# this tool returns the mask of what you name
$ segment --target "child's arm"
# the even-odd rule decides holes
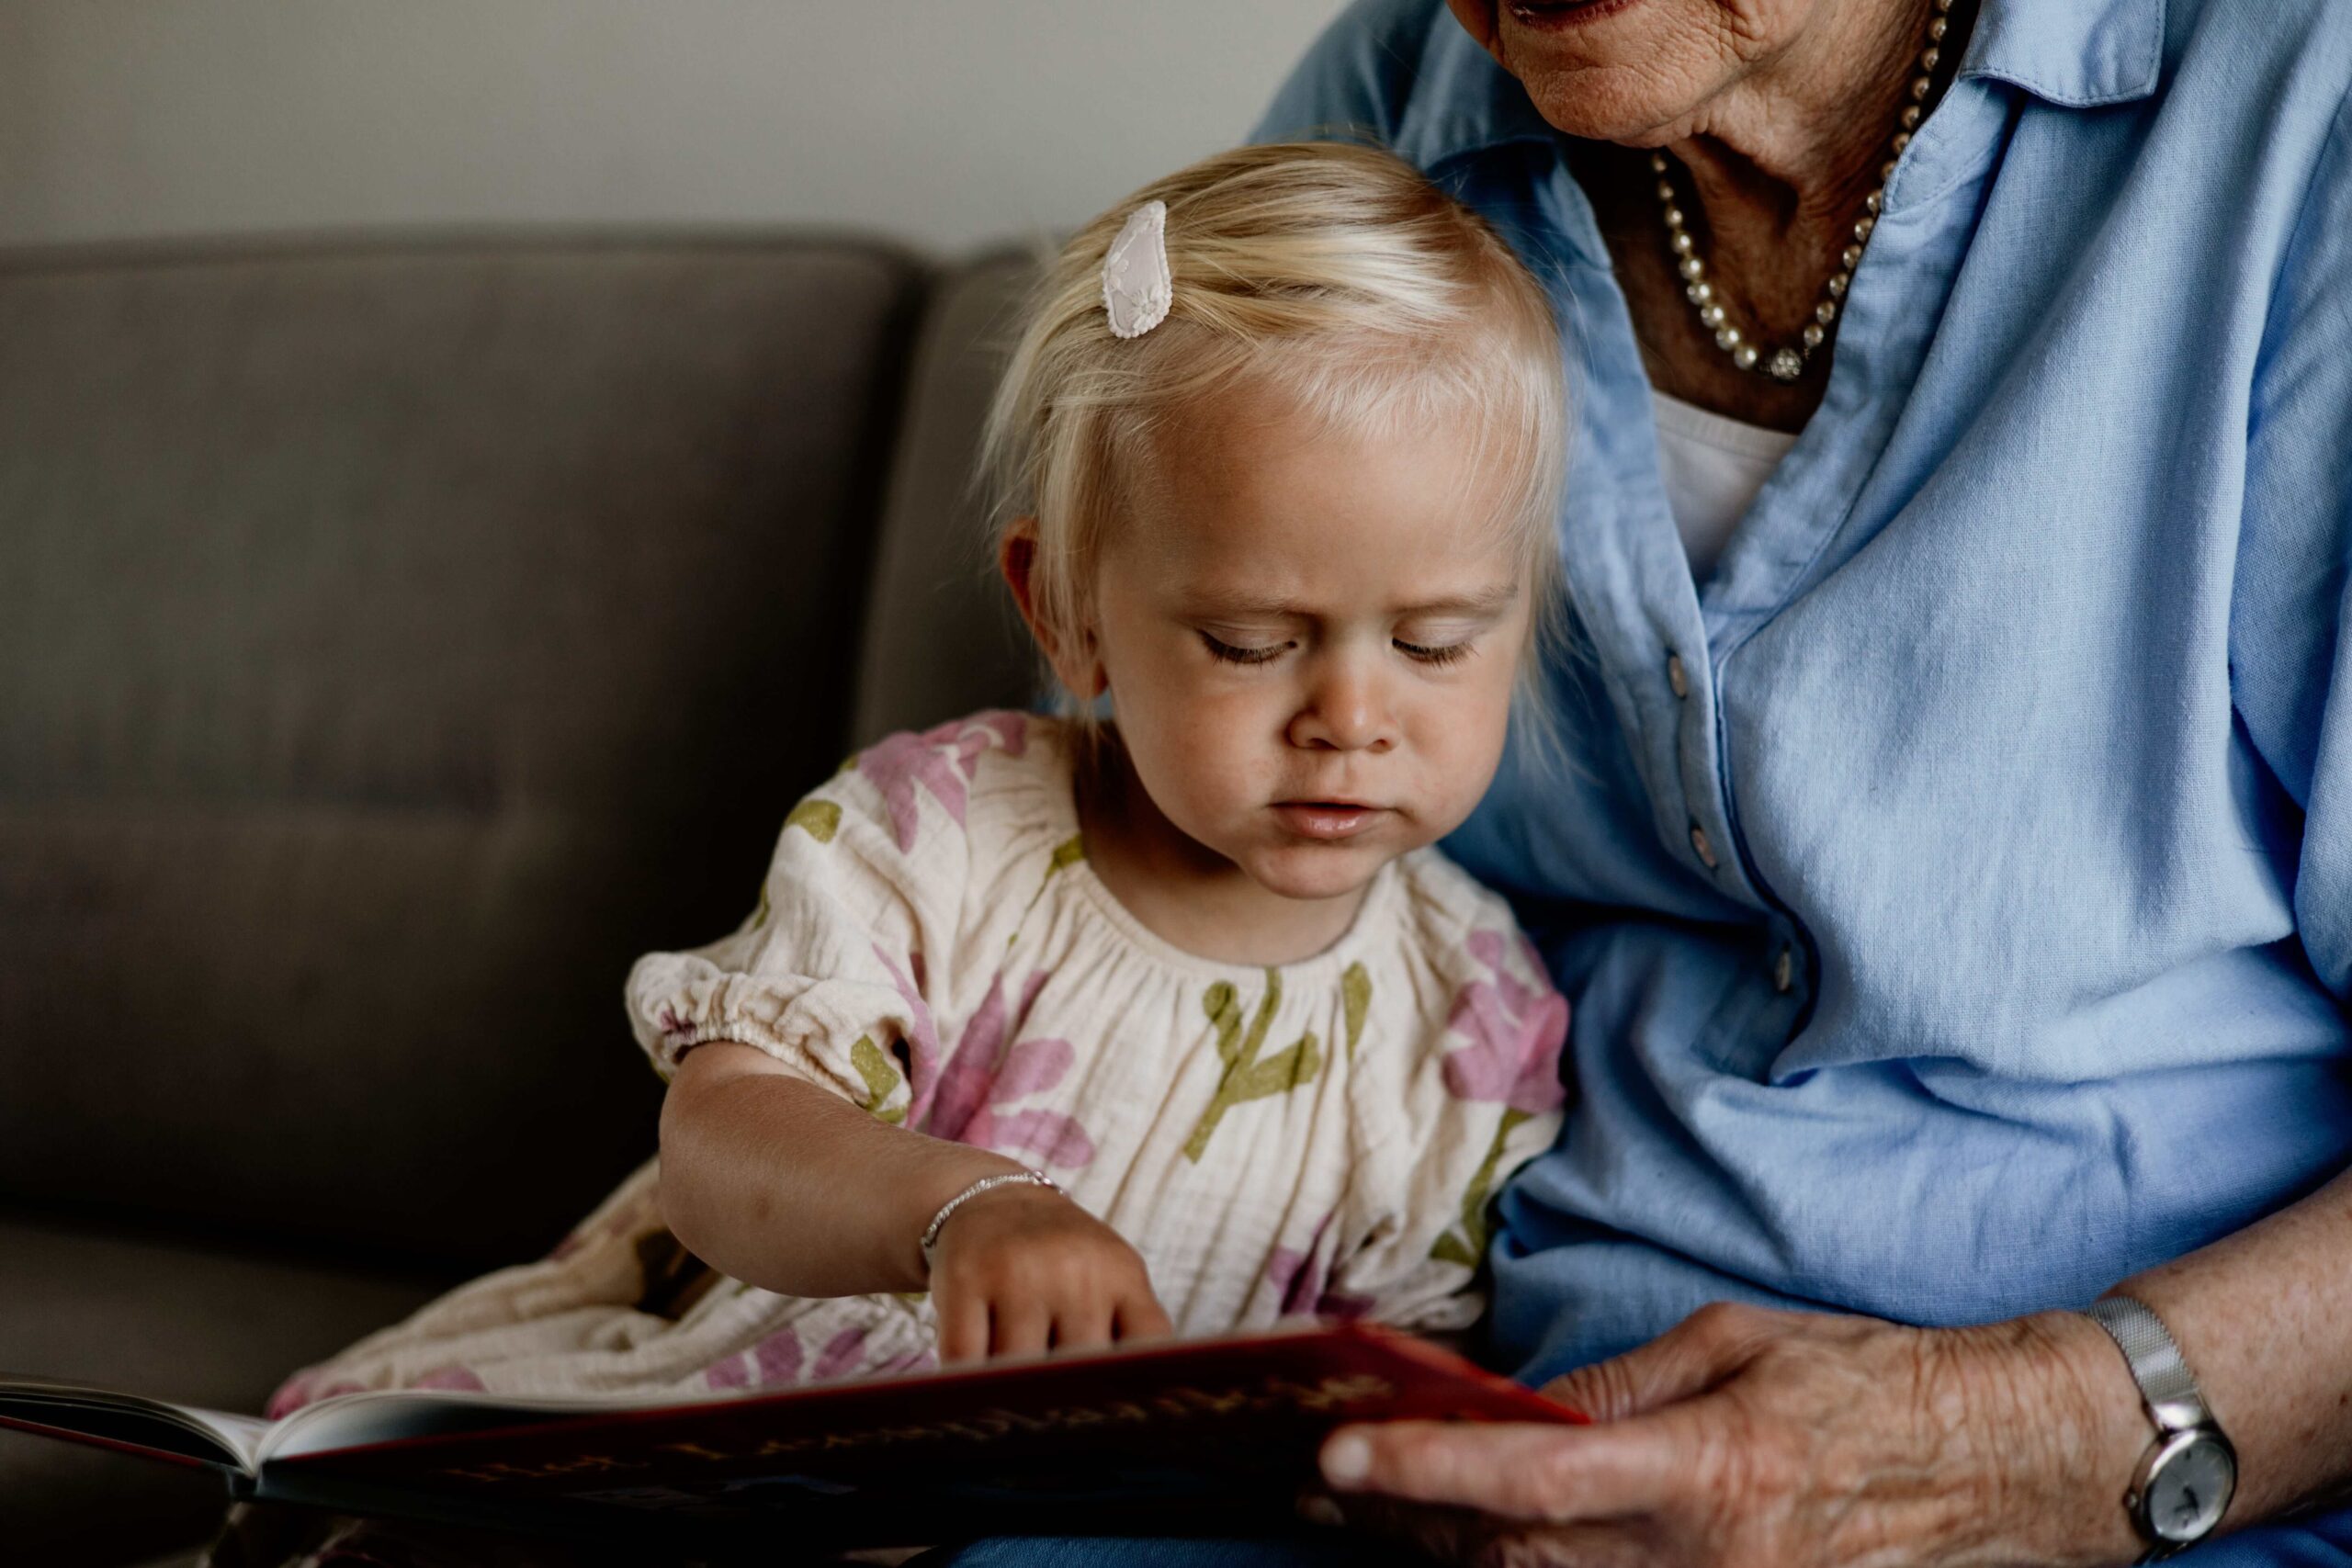
[[[692,1252],[728,1275],[784,1294],[816,1296],[931,1290],[943,1361],[1082,1347],[1171,1331],[1139,1255],[1114,1231],[1060,1193],[1029,1183],[1005,1183],[964,1204],[941,1231],[927,1276],[918,1239],[940,1207],[981,1178],[1024,1168],[1009,1157],[888,1124],[750,1045],[720,1041],[697,1046],[681,1058],[662,1111],[662,1203],[670,1228]]]

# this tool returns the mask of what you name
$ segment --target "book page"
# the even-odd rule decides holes
[[[673,1395],[645,1398],[584,1396],[526,1398],[453,1391],[383,1391],[335,1396],[307,1406],[270,1427],[254,1450],[255,1468],[272,1461],[415,1438],[524,1427],[593,1415],[675,1409],[697,1403]],[[714,1394],[711,1404],[735,1396]]]
[[[257,1449],[269,1430],[268,1424],[248,1417],[76,1385],[17,1380],[0,1382],[0,1422],[34,1427],[60,1436],[251,1472],[256,1462]]]

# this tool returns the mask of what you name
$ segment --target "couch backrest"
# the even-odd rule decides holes
[[[1011,347],[1020,304],[1038,273],[1035,260],[1012,254],[984,256],[944,276],[934,289],[915,357],[876,559],[853,722],[856,742],[985,707],[1017,704],[1035,693],[1037,660],[994,570],[987,499],[973,483],[985,411]]]
[[[925,275],[910,258],[873,245],[747,239],[265,245],[0,254],[0,1201],[91,1204],[155,1219],[472,1264],[526,1257],[650,1147],[658,1087],[626,1036],[618,987],[636,952],[714,937],[742,917],[787,804],[844,754],[874,525]]]

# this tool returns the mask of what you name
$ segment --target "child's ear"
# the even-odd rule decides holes
[[[1064,687],[1082,701],[1091,701],[1108,688],[1107,674],[1100,661],[1091,627],[1082,627],[1071,636],[1042,615],[1035,581],[1040,543],[1035,517],[1015,518],[1000,540],[998,565],[1026,627]]]

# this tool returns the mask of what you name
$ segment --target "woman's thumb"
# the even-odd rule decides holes
[[[1616,1420],[1645,1414],[1697,1395],[1718,1383],[1750,1353],[1758,1339],[1772,1331],[1770,1313],[1718,1303],[1701,1309],[1658,1338],[1619,1356],[1574,1370],[1543,1385],[1542,1393],[1598,1421]]]

